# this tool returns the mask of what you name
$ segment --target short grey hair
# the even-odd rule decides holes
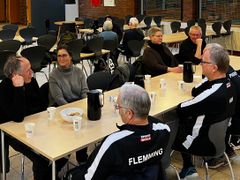
[[[112,21],[108,20],[106,20],[103,25],[103,30],[108,31],[112,30],[113,26]]]
[[[18,57],[15,55],[10,55],[7,60],[5,64],[4,63],[3,71],[4,75],[9,78],[11,78],[14,72],[15,73],[21,73],[22,71],[21,61],[19,60],[23,57]]]
[[[202,36],[202,28],[201,27],[197,25],[194,25],[190,27],[189,32],[190,34],[192,30],[198,30]]]
[[[136,28],[139,23],[138,19],[135,17],[131,17],[129,21],[129,25],[130,23],[133,27],[134,25]]]
[[[120,101],[122,106],[125,107],[129,108],[132,110],[133,110],[135,116],[139,118],[147,118],[148,115],[150,110],[151,104],[149,96],[147,92],[141,87],[137,85],[133,84],[124,84],[120,89]]]
[[[210,59],[212,63],[217,65],[218,66],[218,70],[221,72],[226,73],[228,70],[229,65],[229,61],[230,61],[228,52],[219,44],[215,43],[210,43],[212,44],[207,44],[206,48],[204,49],[209,51]]]
[[[157,32],[162,32],[161,28],[157,27],[151,27],[148,31],[148,36],[156,35],[154,34]]]

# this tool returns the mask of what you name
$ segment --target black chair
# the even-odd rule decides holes
[[[111,74],[110,73],[110,72],[103,71],[99,71],[94,73],[89,76],[88,75],[87,82],[87,83],[89,90],[98,89],[102,89],[104,91],[108,90],[110,82],[111,82],[112,78]]]
[[[125,17],[125,24],[127,24],[128,26],[130,18],[134,17],[132,15],[128,15],[126,16]]]
[[[23,44],[26,45],[31,45],[33,42],[33,37],[37,36],[36,35],[36,32],[34,27],[29,27],[21,29],[20,29],[19,33],[20,35],[24,40]]]
[[[14,30],[10,29],[4,29],[0,31],[0,39],[3,41],[9,40],[13,40],[16,34],[16,32]]]
[[[5,64],[7,60],[10,55],[16,55],[16,53],[12,51],[6,50],[4,51],[0,51],[0,80],[4,78],[5,77],[3,71],[4,64]]]
[[[147,16],[144,18],[144,22],[146,26],[147,27],[142,28],[145,30],[150,28],[151,27],[152,17],[153,16]]]
[[[0,42],[0,51],[9,50],[15,52],[17,52],[19,49],[21,45],[21,42],[16,40],[10,40],[6,41]]]
[[[112,59],[112,60],[115,65],[115,67],[118,63],[117,62],[116,54],[116,50],[118,47],[118,43],[117,45],[116,41],[112,40],[104,40],[103,45],[103,49],[109,50],[110,52],[108,55],[107,59],[110,59],[108,58]]]
[[[78,64],[77,63],[81,62],[80,59],[80,54],[82,50],[83,46],[83,40],[81,39],[76,39],[78,40],[74,40],[67,43],[68,46],[70,51],[72,54],[72,58],[73,58],[72,60],[74,64]]]
[[[57,37],[51,34],[44,34],[46,35],[42,35],[38,37],[37,42],[38,45],[41,46],[45,47],[48,51],[54,46],[57,40]]]
[[[48,63],[46,57],[47,49],[45,47],[41,46],[34,46],[32,47],[31,47],[24,49],[21,51],[21,55],[29,60],[31,64],[32,69],[34,73],[39,72],[44,73],[45,76],[48,81],[48,78],[46,74],[42,71],[40,70],[44,67],[46,67],[46,66],[49,62]]]
[[[98,26],[101,27],[102,27],[105,20],[105,18],[104,17],[100,17],[96,20],[98,21]]]
[[[231,40],[230,38],[231,44],[231,55],[233,52],[233,47],[232,43],[233,45],[232,40],[232,31],[231,30],[232,20],[228,20],[224,22],[223,21],[223,25],[222,23],[224,30],[225,28],[226,32],[220,34],[224,37],[224,38],[228,36],[230,36]],[[226,40],[225,41],[226,43]]]
[[[139,23],[141,23],[141,22],[145,17],[145,15],[141,14],[137,14],[139,15],[136,15],[137,20],[138,18]]]
[[[161,27],[161,24],[162,16],[154,16],[153,19],[157,26],[160,27]]]
[[[103,48],[103,43],[104,41],[102,37],[96,37],[86,42],[86,46],[88,47],[90,51],[92,51],[95,55],[96,56],[98,57],[102,55],[102,51],[101,51]]]
[[[63,23],[60,28],[60,32],[59,35],[60,35],[67,32],[77,33],[76,25],[75,22],[73,23]]]
[[[222,23],[220,22],[216,22],[212,24],[212,28],[216,35],[213,35],[212,38],[216,38],[221,37],[221,33]]]
[[[206,37],[206,28],[207,26],[205,22],[203,21],[198,21],[198,26],[200,26],[202,31],[202,39],[205,39]]]
[[[3,26],[2,29],[11,29],[15,31],[15,33],[16,33],[18,29],[18,25],[16,24],[7,24]]]
[[[200,18],[196,21],[199,23],[201,23],[206,24],[206,20],[202,18]]]
[[[88,18],[84,18],[84,28],[87,28],[88,29],[93,27],[94,21],[93,19]]]
[[[181,24],[182,23],[178,21],[174,21],[170,23],[170,28],[171,26],[172,33],[176,33],[180,31]]]
[[[131,54],[132,52],[131,56],[127,57],[129,63],[131,64],[131,57],[135,57],[135,59],[141,55],[141,51],[144,45],[145,41],[144,40],[138,41],[140,40],[131,40],[127,43],[129,50],[130,48]]]
[[[195,25],[196,21],[193,19],[189,20],[187,22],[187,27],[191,27],[191,26]]]

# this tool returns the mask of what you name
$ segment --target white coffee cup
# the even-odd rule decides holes
[[[145,80],[149,81],[151,77],[151,75],[147,74],[144,76]]]
[[[184,90],[184,81],[181,80],[177,82],[178,84],[178,89],[180,90]]]
[[[52,121],[55,119],[56,109],[56,107],[48,107],[47,110],[49,116],[48,117],[49,120]]]
[[[164,79],[160,79],[160,89],[165,90],[167,85],[166,82],[166,80]]]
[[[73,116],[72,119],[73,123],[73,127],[74,131],[79,131],[81,128],[81,123],[82,117],[78,116]]]
[[[34,132],[35,123],[25,123],[24,125],[25,129],[26,137],[29,138],[33,136]]]
[[[157,93],[153,91],[149,93],[150,99],[152,104],[153,102],[154,104],[157,94]]]

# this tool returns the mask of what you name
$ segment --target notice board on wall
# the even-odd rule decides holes
[[[104,6],[115,6],[115,0],[104,0]]]

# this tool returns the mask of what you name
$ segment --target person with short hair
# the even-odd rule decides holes
[[[47,106],[41,92],[36,80],[33,76],[33,72],[29,60],[23,57],[19,57],[12,55],[8,57],[3,70],[6,77],[0,84],[0,111],[1,123],[12,121],[17,122],[22,122],[26,116],[46,110]],[[6,172],[9,172],[10,165],[9,154],[9,144],[15,150],[20,152],[30,159],[33,164],[33,174],[35,180],[51,179],[51,166],[48,160],[40,155],[35,153],[30,147],[28,147],[19,141],[5,134],[5,154],[6,152],[5,162]],[[57,173],[61,168],[60,161],[56,161]],[[0,167],[2,167],[2,161],[1,159]],[[2,158],[2,154],[0,157]]]
[[[199,64],[201,62],[202,56],[203,51],[206,46],[206,43],[204,39],[202,39],[202,31],[201,27],[197,25],[194,25],[190,27],[189,31],[189,35],[187,39],[185,40],[180,44],[179,53],[177,56],[177,58],[181,64],[185,62],[186,61],[190,61],[195,64]]]
[[[104,40],[113,40],[115,43],[117,48],[118,44],[118,37],[116,33],[112,31],[113,26],[112,21],[106,20],[103,25],[103,30],[105,30],[98,35],[101,37],[103,37]]]
[[[123,52],[123,54],[127,56],[128,57],[130,57],[132,54],[131,50],[127,47],[129,46],[127,45],[130,40],[139,40],[139,41],[144,39],[144,35],[142,30],[138,28],[137,27],[139,23],[137,18],[135,17],[131,17],[129,21],[129,29],[125,31],[124,35],[123,36],[122,44],[121,48]]]
[[[163,43],[162,45],[162,32],[160,28],[158,27],[151,27],[148,32],[148,37],[149,35],[150,40],[148,43],[148,47],[144,49],[143,58],[143,65],[144,73],[147,74],[154,76],[160,75],[168,72],[181,73],[183,68],[179,67],[178,68],[178,64],[177,60],[170,51]]]
[[[215,148],[208,136],[208,132],[210,128],[214,123],[223,121],[229,118],[233,115],[236,103],[236,95],[234,85],[226,76],[229,66],[229,57],[227,52],[221,45],[214,43],[208,44],[204,50],[201,63],[203,76],[206,76],[201,83],[192,89],[192,94],[193,98],[178,105],[177,110],[179,118],[179,125],[177,135],[172,148],[181,152],[183,160],[183,167],[180,173],[180,178],[192,177],[197,176],[197,172],[192,162],[190,154],[205,155],[214,156],[216,152]],[[211,165],[211,161],[208,161],[209,168]],[[207,146],[209,148],[203,148]]]
[[[85,166],[78,167],[79,174],[77,175],[72,174],[72,180],[91,179],[93,180],[98,179],[110,179],[143,180],[162,179],[159,174],[163,174],[161,167],[161,158],[162,158],[169,140],[170,129],[167,125],[160,122],[156,119],[148,116],[149,114],[151,103],[148,93],[140,86],[132,84],[126,84],[121,87],[115,107],[119,111],[123,124],[124,125],[118,126],[119,131],[113,133],[104,139],[101,144],[93,152],[90,156]]]

